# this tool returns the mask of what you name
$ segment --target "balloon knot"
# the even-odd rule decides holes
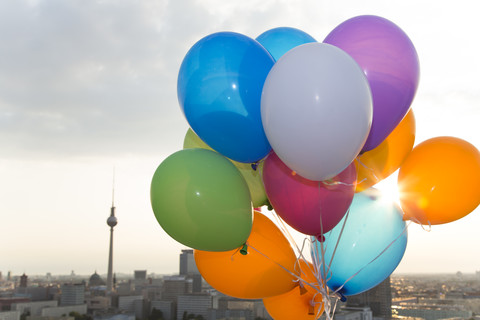
[[[339,291],[338,294],[340,297],[340,301],[345,302],[347,301],[347,299],[343,293]]]
[[[316,239],[320,242],[324,242],[325,240],[325,236],[322,234],[320,234],[316,236]]]
[[[247,255],[248,253],[248,249],[247,251],[248,247],[246,243],[245,243],[240,250],[240,253],[243,255]]]
[[[307,293],[308,291],[305,287],[303,283],[302,282],[301,280],[299,283],[300,291],[300,295],[303,295]]]
[[[269,200],[267,200],[265,205],[266,205],[268,210],[271,211],[273,210],[273,206],[271,204]]]
[[[252,163],[251,166],[254,171],[256,171],[258,166],[258,162],[254,162],[256,163]]]

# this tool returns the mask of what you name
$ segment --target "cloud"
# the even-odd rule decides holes
[[[124,154],[150,155],[157,154],[167,155],[181,147],[183,135],[188,125],[178,105],[176,95],[176,76],[183,57],[194,43],[209,34],[220,31],[235,31],[254,37],[271,28],[282,26],[290,26],[302,29],[320,41],[340,22],[363,11],[375,14],[383,12],[396,23],[412,32],[413,36],[422,39],[424,29],[432,35],[432,29],[413,28],[420,22],[421,11],[405,16],[376,1],[367,2],[361,10],[352,2],[342,1],[327,9],[326,1],[308,1],[299,5],[296,1],[282,0],[250,0],[242,2],[229,2],[214,0],[104,1],[24,0],[0,3],[0,143],[4,157],[57,157],[93,155],[115,157]],[[423,63],[428,73],[441,61],[422,47],[420,53],[433,57]],[[468,61],[471,50],[457,51],[462,54],[462,61]],[[446,86],[450,85],[452,77],[439,77],[435,74]],[[409,24],[400,18],[414,19],[415,23]],[[457,73],[456,82],[466,81]]]
[[[3,40],[0,46],[2,54],[0,80],[0,140],[6,155],[18,154],[71,155],[103,153],[118,153],[147,152],[155,138],[162,138],[158,123],[177,122],[182,118],[178,106],[168,106],[176,102],[175,77],[170,71],[174,57],[170,56],[161,37],[165,27],[152,16],[151,3],[146,2],[139,6],[133,2],[102,2],[58,1],[41,1],[33,6],[26,2],[4,3],[0,9],[2,25],[0,36]],[[163,10],[161,5],[156,10]]]

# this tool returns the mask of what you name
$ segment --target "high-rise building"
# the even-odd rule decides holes
[[[183,250],[179,257],[180,262],[179,266],[180,266],[179,274],[185,276],[193,281],[192,283],[193,287],[193,293],[200,293],[202,290],[202,278],[200,273],[197,267],[195,262],[193,250],[189,249],[185,249],[187,250]]]
[[[85,285],[82,283],[66,283],[61,286],[61,293],[60,304],[61,306],[76,305],[81,305],[85,304]]]
[[[357,295],[352,295],[347,298],[347,307],[370,307],[373,317],[387,319],[392,319],[392,297],[390,277],[389,277],[375,287]]]
[[[19,286],[22,288],[26,288],[27,287],[28,277],[25,273],[20,277],[20,282]]]
[[[113,234],[114,228],[117,224],[118,222],[116,217],[115,217],[114,194],[114,187],[112,187],[112,202],[111,213],[107,220],[107,224],[110,228],[110,232],[109,255],[108,262],[107,281],[107,285],[106,290],[107,294],[108,294],[112,293],[113,289]]]
[[[194,257],[193,250],[189,249],[187,250],[182,250],[182,252],[180,255],[180,267],[179,274],[182,275],[191,275],[200,274],[200,273],[196,265]]]

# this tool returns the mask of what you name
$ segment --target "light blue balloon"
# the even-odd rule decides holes
[[[317,42],[315,39],[308,34],[298,29],[289,27],[279,27],[277,28],[271,29],[259,35],[256,39],[264,48],[268,50],[275,60],[276,62],[284,54],[288,51],[298,46],[306,43]]]
[[[407,234],[406,225],[402,218],[403,214],[398,205],[387,200],[376,190],[371,188],[355,195],[348,214],[329,232],[325,234],[324,249],[324,256],[322,260],[322,244],[315,240],[312,251],[312,257],[318,262],[322,263],[320,269],[322,277],[326,277],[329,288],[336,290],[341,287],[339,293],[345,296],[354,295],[370,289],[381,283],[396,269],[404,254],[407,243]]]
[[[218,32],[205,37],[199,41],[188,51],[180,67],[177,84],[177,92],[180,105],[192,130],[213,149],[227,157],[239,162],[252,163],[262,159],[270,152],[271,148],[264,131],[261,119],[260,107],[261,95],[264,82],[274,62],[270,54],[255,40],[239,33],[227,32]]]

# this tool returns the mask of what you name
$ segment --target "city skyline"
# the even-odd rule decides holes
[[[115,194],[116,218],[113,272],[123,274],[140,268],[159,274],[172,274],[178,270],[178,252],[187,248],[169,237],[158,224],[151,209],[149,199],[150,182],[156,167],[169,155],[181,149],[188,125],[177,103],[176,79],[179,66],[188,49],[197,41],[211,33],[228,30],[243,33],[253,38],[274,27],[287,26],[299,28],[320,41],[340,23],[356,15],[373,14],[390,19],[409,35],[419,54],[421,75],[419,88],[413,104],[417,128],[416,143],[438,136],[449,135],[459,137],[480,148],[480,132],[476,129],[480,118],[478,86],[480,43],[474,40],[480,23],[476,17],[479,5],[472,1],[456,5],[446,1],[437,1],[434,6],[409,0],[385,2],[380,0],[370,0],[360,3],[353,0],[342,0],[333,2],[308,0],[299,4],[292,0],[251,1],[230,3],[217,0],[197,1],[177,0],[173,1],[77,2],[27,0],[0,4],[0,52],[4,53],[0,62],[0,138],[2,149],[0,160],[0,241],[5,244],[0,250],[0,272],[18,274],[68,274],[73,270],[78,274],[107,273],[109,232],[106,225],[111,201],[112,167],[116,170]],[[405,255],[395,273],[472,273],[480,269],[480,256],[475,245],[480,243],[480,208],[451,224],[432,226],[430,233],[415,224],[409,225],[409,238]]]

